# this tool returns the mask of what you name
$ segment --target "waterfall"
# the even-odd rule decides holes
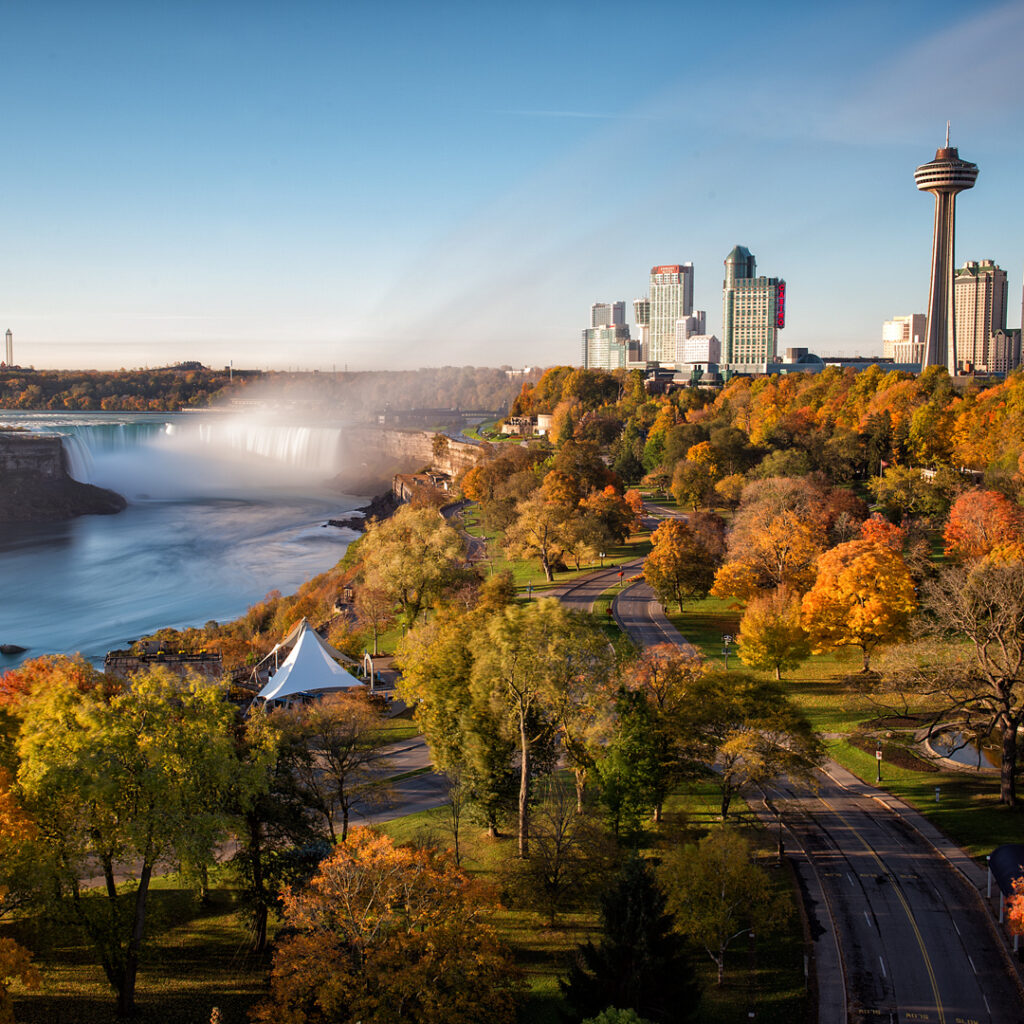
[[[246,420],[226,419],[198,424],[198,435],[202,443],[215,449],[222,448],[255,456],[283,465],[313,472],[329,478],[340,470],[342,430],[338,428],[259,423]]]

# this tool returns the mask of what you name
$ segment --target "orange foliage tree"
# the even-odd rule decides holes
[[[284,918],[292,933],[277,944],[269,1000],[256,1010],[255,1019],[270,1024],[325,1024],[330,1021],[361,1021],[365,1024],[392,1024],[412,1020],[425,1024],[475,1024],[479,1021],[512,1024],[520,981],[510,956],[486,920],[488,904],[480,887],[445,857],[426,849],[395,846],[391,839],[368,828],[355,828],[347,844],[337,847],[305,889],[291,892],[284,900]]]
[[[904,635],[911,614],[917,606],[912,576],[902,556],[890,547],[862,540],[844,543],[822,554],[818,561],[818,574],[813,588],[804,595],[801,608],[803,624],[808,633],[815,653],[851,646],[860,648],[863,655],[863,669],[868,671],[871,652],[880,644],[894,641]]]
[[[685,601],[706,596],[713,582],[714,566],[713,558],[701,544],[698,537],[688,524],[678,519],[665,519],[652,534],[653,547],[644,564],[643,576],[664,604],[675,601],[681,611]]]
[[[980,559],[998,549],[1020,544],[1024,538],[1024,518],[1020,509],[999,492],[976,490],[961,494],[952,506],[944,531],[945,554],[963,561]]]

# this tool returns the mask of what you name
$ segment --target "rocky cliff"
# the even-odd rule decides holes
[[[344,436],[344,454],[348,468],[339,475],[339,480],[358,493],[360,483],[365,490],[375,490],[382,484],[390,485],[392,477],[397,473],[413,472],[429,465],[454,477],[486,458],[486,445],[460,441],[448,438],[440,453],[434,454],[435,433],[428,431],[405,430],[366,426],[351,426],[346,428]]]
[[[69,476],[60,436],[42,435],[19,431],[0,431],[0,522],[62,520],[85,514],[109,514],[121,511],[127,505],[124,498],[112,491],[76,481]]]

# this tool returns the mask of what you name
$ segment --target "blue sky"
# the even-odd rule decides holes
[[[879,351],[882,320],[926,307],[933,206],[912,184],[914,166],[931,158],[950,118],[953,143],[981,168],[977,186],[958,200],[957,260],[993,258],[1010,273],[1010,326],[1019,326],[1024,259],[1024,3],[692,4],[687,2],[585,3],[310,2],[65,2],[0,0],[3,75],[0,90],[0,330],[12,327],[19,362],[41,366],[133,367],[197,358],[214,365],[320,368],[576,362],[590,303],[641,296],[652,264],[693,261],[696,305],[708,311],[708,330],[720,333],[722,260],[735,243],[752,249],[760,272],[787,278],[789,319],[780,344],[831,352]]]

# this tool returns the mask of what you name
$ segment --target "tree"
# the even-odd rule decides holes
[[[713,751],[705,748],[698,733],[692,727],[692,710],[693,692],[704,672],[703,662],[695,650],[670,644],[660,644],[645,649],[636,659],[625,666],[621,674],[622,688],[638,696],[646,705],[648,713],[650,750],[642,756],[650,761],[650,794],[653,800],[655,822],[660,822],[663,802],[679,779],[700,773],[705,763],[713,757]]]
[[[774,927],[786,917],[788,909],[783,896],[774,897],[768,874],[753,861],[749,841],[722,825],[695,844],[689,844],[669,852],[660,874],[668,895],[668,906],[675,915],[679,927],[704,948],[717,967],[718,985],[722,985],[725,973],[725,955],[730,945],[741,936],[755,931],[759,934]]]
[[[325,693],[318,701],[273,713],[300,753],[295,759],[294,770],[310,805],[323,815],[332,843],[347,840],[351,808],[355,802],[379,802],[383,795],[381,773],[389,765],[380,750],[377,738],[383,717],[379,706],[364,692]],[[335,820],[341,814],[341,835],[337,836]]]
[[[634,1011],[629,1009],[625,1010],[610,1007],[596,1016],[587,1019],[581,1024],[654,1024],[646,1018],[642,1018]]]
[[[942,726],[958,728],[967,735],[997,737],[1001,745],[1000,800],[1009,807],[1016,806],[1017,735],[1024,723],[1024,562],[1018,559],[1002,561],[989,558],[972,565],[948,567],[924,587],[925,626],[932,635],[954,643],[903,651],[903,658],[894,667],[892,684],[898,691],[909,691],[925,698],[928,706],[936,707],[933,729]]]
[[[593,626],[569,613],[553,599],[548,598],[524,606],[511,606],[489,617],[476,643],[472,683],[480,694],[488,694],[495,705],[504,709],[519,744],[520,780],[518,804],[518,838],[519,856],[529,856],[529,813],[534,747],[555,731],[559,696],[580,675],[595,669],[595,632]]]
[[[755,680],[739,672],[705,672],[693,685],[691,729],[712,751],[716,770],[714,777],[721,790],[721,818],[726,821],[733,796],[745,787],[762,785],[779,774],[810,781],[813,768],[822,760],[823,748],[809,722],[777,683],[765,680]]]
[[[337,847],[305,889],[291,892],[284,900],[284,918],[291,933],[279,942],[275,953],[269,1000],[257,1008],[254,1019],[269,1024],[328,1024],[334,1022],[373,1024],[476,1024],[481,1020],[512,1024],[520,983],[510,956],[486,920],[488,908],[479,885],[444,858],[422,848],[398,847],[387,837],[366,828],[355,828],[348,843]]]
[[[465,562],[464,542],[458,533],[436,511],[403,506],[390,518],[372,525],[362,539],[359,549],[364,581],[368,587],[388,593],[400,607],[407,624],[411,625],[429,601],[442,593],[456,570]]]
[[[699,990],[683,937],[675,931],[672,915],[666,910],[666,898],[647,863],[635,854],[626,861],[614,883],[601,897],[601,937],[596,945],[590,942],[580,947],[567,979],[561,983],[566,1002],[578,1017],[592,1016],[611,1006],[633,1010],[642,1017],[661,1024],[693,1020],[699,999]]]
[[[888,466],[883,474],[871,478],[867,485],[888,517],[899,523],[905,518],[937,516],[941,514],[946,506],[943,496],[933,484],[924,477],[920,469],[906,466]]]
[[[784,587],[763,596],[750,599],[741,621],[738,638],[739,654],[742,661],[751,668],[774,671],[777,680],[781,680],[781,670],[798,667],[810,654],[808,639],[800,619],[800,602]]]
[[[734,525],[729,542],[729,560],[717,571],[711,593],[715,596],[723,597],[732,596],[744,601],[782,586],[801,593],[813,582],[815,561],[820,551],[813,528],[791,511],[784,511],[768,517],[759,531],[751,532],[747,524],[741,534]]]
[[[681,612],[685,601],[705,597],[710,589],[714,578],[714,562],[688,524],[678,519],[665,519],[652,534],[652,549],[644,563],[643,575],[665,605],[674,599]]]
[[[373,655],[378,656],[378,641],[380,633],[394,622],[394,609],[395,601],[393,595],[384,588],[370,585],[364,585],[357,588],[354,599],[355,608],[360,622],[371,629],[373,641]]]
[[[637,506],[638,502],[642,512],[642,503],[637,492],[632,492],[635,496],[631,502],[612,485],[608,485],[604,489],[591,492],[582,502],[582,509],[595,517],[609,542],[625,542],[638,519]]]
[[[901,555],[888,546],[856,539],[823,553],[818,562],[818,575],[813,588],[804,595],[801,608],[803,624],[816,653],[854,645],[862,650],[864,672],[869,670],[871,652],[880,644],[894,642],[905,635],[910,616],[917,606],[914,584],[909,570]]]
[[[215,843],[222,837],[228,819],[220,801],[232,779],[236,763],[230,729],[233,711],[220,688],[195,678],[183,680],[160,668],[135,675],[130,688],[107,698],[97,687],[82,694],[69,687],[55,687],[29,700],[23,710],[19,746],[18,784],[53,864],[53,889],[62,893],[94,945],[109,982],[116,992],[119,1014],[130,1015],[134,1009],[135,984],[145,937],[148,898],[153,871],[161,864],[185,861],[196,865],[211,859]],[[97,890],[83,890],[82,883],[100,872],[104,884]],[[118,892],[118,875],[136,874],[127,892]]]
[[[963,561],[980,559],[998,549],[1016,547],[1024,551],[1024,517],[1020,508],[996,491],[976,491],[964,492],[953,504],[944,530],[945,552],[948,556]]]
[[[564,550],[561,531],[569,515],[564,508],[545,499],[543,495],[536,495],[525,500],[519,506],[517,516],[506,534],[505,550],[512,557],[537,557],[548,581],[553,580],[553,568]]]

